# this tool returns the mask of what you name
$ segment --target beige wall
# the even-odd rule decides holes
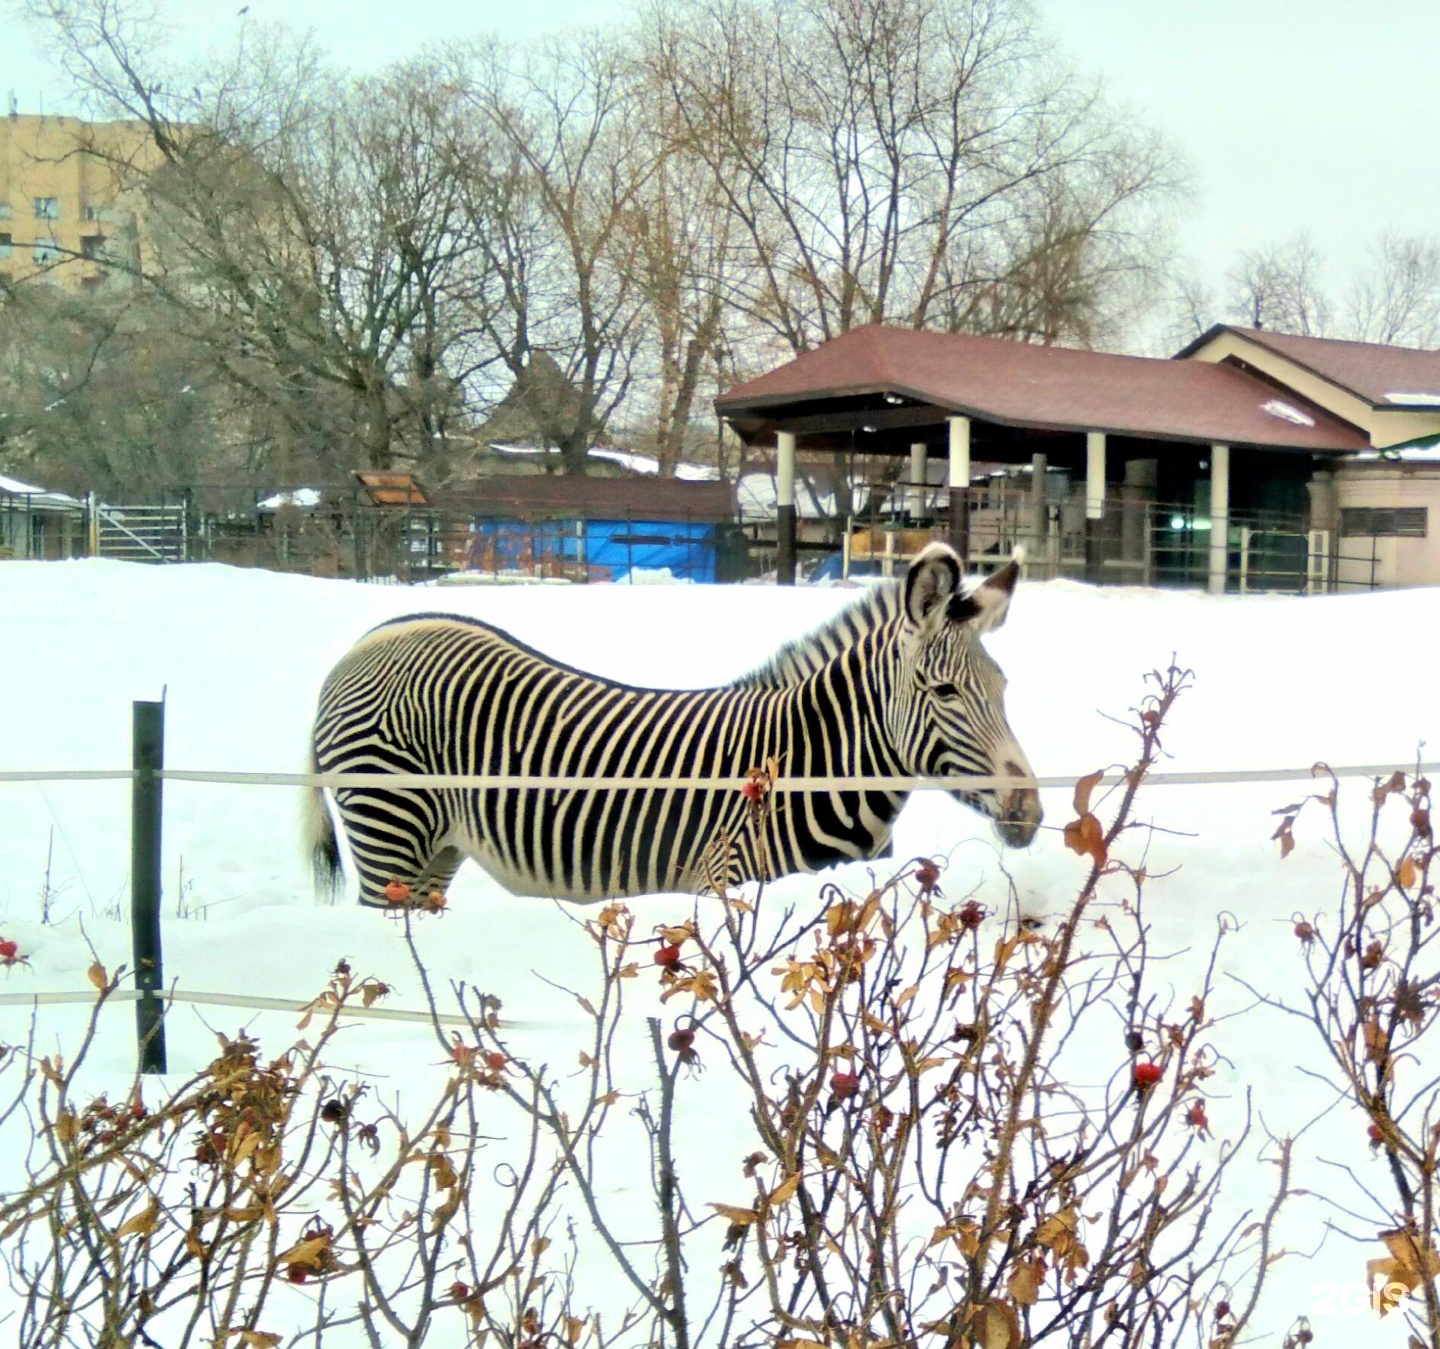
[[[112,159],[142,163],[154,154],[142,125],[135,123],[88,123],[76,118],[22,115],[0,117],[0,236],[10,235],[8,254],[0,243],[0,280],[13,282],[44,272],[59,283],[75,286],[94,285],[115,272],[82,257],[87,248],[104,247],[113,254],[137,262],[143,226],[136,203],[128,201],[120,189]],[[56,257],[48,263],[36,262],[36,244],[53,243]],[[54,199],[54,217],[49,219],[37,212],[36,199]]]
[[[1384,587],[1440,585],[1440,465],[1391,466],[1369,463],[1344,467],[1335,474],[1334,485],[1338,509],[1365,507],[1424,507],[1428,509],[1426,538],[1378,538],[1374,542],[1376,584]],[[1372,544],[1369,538],[1337,536],[1337,577],[1344,589],[1353,584],[1369,585],[1372,572],[1370,557]]]
[[[1387,408],[1372,408],[1369,403],[1298,366],[1289,360],[1230,331],[1223,331],[1189,358],[1216,363],[1228,358],[1239,359],[1289,389],[1365,431],[1376,448],[1382,448],[1440,432],[1440,410],[1409,411]]]

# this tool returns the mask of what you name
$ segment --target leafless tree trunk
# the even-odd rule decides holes
[[[648,332],[637,219],[657,166],[649,155],[637,80],[622,44],[594,36],[552,41],[522,54],[491,45],[472,54],[468,99],[497,145],[488,165],[470,176],[472,209],[484,220],[490,266],[499,279],[495,302],[483,315],[483,328],[513,381],[513,389],[547,446],[558,448],[566,473],[584,473],[587,454],[632,386],[638,351]],[[564,396],[553,378],[540,377],[546,366],[559,369]]]

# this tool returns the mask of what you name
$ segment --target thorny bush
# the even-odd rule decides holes
[[[1349,1184],[1340,1191],[1327,1187],[1333,1227],[1364,1242],[1371,1255],[1364,1272],[1373,1307],[1382,1317],[1400,1311],[1408,1325],[1410,1349],[1440,1349],[1440,1253],[1440,1183],[1440,1080],[1434,1069],[1437,1020],[1440,1016],[1440,937],[1435,910],[1436,847],[1432,819],[1432,784],[1420,774],[1398,772],[1374,783],[1359,826],[1346,814],[1339,783],[1323,764],[1314,771],[1328,788],[1275,812],[1282,817],[1274,835],[1284,857],[1296,848],[1294,829],[1301,816],[1323,815],[1325,840],[1340,859],[1342,883],[1336,902],[1323,912],[1294,915],[1294,932],[1305,975],[1300,1007],[1267,993],[1263,999],[1308,1024],[1329,1064],[1322,1079],[1356,1114],[1355,1147],[1350,1157],[1329,1159]]]
[[[484,992],[454,985],[464,1033],[451,1029],[415,938],[418,925],[443,920],[443,903],[392,908],[430,1009],[436,1052],[432,1089],[397,1106],[325,1066],[348,1012],[386,992],[342,965],[301,1022],[303,1037],[272,1058],[248,1037],[222,1038],[215,1062],[163,1097],[149,1084],[116,1101],[84,1098],[79,1073],[120,972],[91,971],[101,993],[86,1035],[69,1064],[19,1049],[7,1056],[11,1111],[28,1111],[34,1140],[25,1180],[0,1200],[0,1254],[24,1306],[19,1342],[28,1345],[490,1344],[537,1349],[646,1345],[1010,1349],[1029,1344],[1229,1347],[1243,1336],[1269,1263],[1272,1222],[1288,1188],[1288,1146],[1272,1144],[1279,1182],[1267,1209],[1222,1224],[1216,1206],[1223,1176],[1250,1134],[1249,1108],[1231,1103],[1212,1134],[1210,1089],[1224,1065],[1210,1043],[1221,920],[1199,985],[1174,993],[1155,979],[1147,918],[1146,832],[1133,810],[1187,672],[1159,671],[1130,719],[1138,750],[1130,768],[1081,780],[1063,839],[1082,867],[1076,895],[1042,917],[1004,874],[969,891],[958,863],[916,858],[854,893],[827,882],[817,906],[781,912],[753,891],[702,897],[681,921],[646,924],[618,902],[574,919],[599,963],[591,985],[567,990],[581,1011],[579,1057],[552,1064],[526,1052],[523,1025]],[[1368,1000],[1350,1039],[1372,1020],[1393,1040],[1418,1034],[1408,965],[1382,990],[1362,954],[1379,939],[1386,969],[1397,942],[1374,905],[1337,939],[1335,958]],[[1370,1050],[1352,1058],[1422,1231],[1434,1231],[1421,1169],[1436,1147],[1429,1114],[1408,1133]],[[770,761],[749,828],[786,805]],[[1387,871],[1388,885],[1421,896],[1422,860]]]

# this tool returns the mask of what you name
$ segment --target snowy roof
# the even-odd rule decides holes
[[[286,506],[294,507],[298,509],[313,509],[319,506],[321,498],[320,489],[304,487],[288,491],[278,492],[257,503],[256,509],[263,511],[274,511]]]
[[[635,473],[643,475],[659,475],[659,460],[652,456],[618,449],[595,447],[588,452],[588,457],[615,463]],[[719,481],[719,473],[713,466],[683,462],[676,465],[675,478],[688,481]],[[492,443],[487,448],[501,454],[519,457],[543,457],[555,454],[555,451],[535,446],[520,446]]]
[[[1433,434],[1382,449],[1364,452],[1354,457],[1359,461],[1372,461],[1426,463],[1440,463],[1440,434]]]
[[[64,493],[49,491],[0,474],[0,494],[29,498],[29,505],[48,506],[59,509],[78,510],[83,508],[84,503],[77,498]]]

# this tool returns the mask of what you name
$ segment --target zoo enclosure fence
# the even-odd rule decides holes
[[[170,1005],[181,1003],[300,1012],[307,1003],[279,998],[185,990],[164,985],[160,921],[161,878],[162,786],[164,782],[296,787],[383,786],[402,788],[486,788],[527,790],[706,787],[739,791],[749,779],[741,777],[493,775],[244,772],[170,769],[163,767],[163,703],[137,702],[134,706],[134,756],[130,769],[0,770],[0,785],[51,782],[130,782],[132,789],[131,886],[135,989],[115,991],[115,999],[136,1004],[138,1060],[141,1072],[166,1072],[164,1018]],[[1383,778],[1395,772],[1394,764],[1314,765],[1308,767],[1160,772],[1147,775],[1147,786],[1196,785],[1305,781],[1321,776]],[[970,775],[941,781],[924,777],[777,777],[769,786],[776,793],[835,790],[953,791],[957,786],[978,788],[1011,786],[1015,778]],[[347,1015],[442,1025],[469,1026],[468,1019],[427,1010],[350,1008]],[[93,990],[0,995],[0,1006],[93,1003]],[[1062,775],[1034,779],[1040,789],[1074,787],[1078,776]],[[1429,776],[1440,771],[1440,762],[1419,763],[1406,770]],[[1126,775],[1110,771],[1098,785],[1117,785]]]

